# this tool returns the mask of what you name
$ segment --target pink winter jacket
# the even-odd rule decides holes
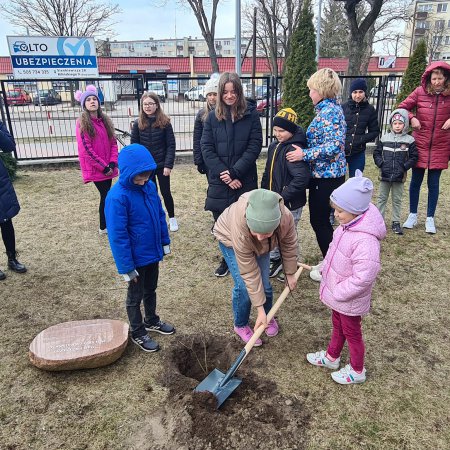
[[[82,175],[84,183],[107,180],[116,177],[118,174],[117,164],[118,160],[118,147],[115,137],[109,138],[105,127],[102,120],[98,118],[92,118],[92,122],[96,133],[95,137],[91,138],[87,133],[81,133],[80,128],[79,119],[76,123],[76,135],[78,147],[78,153]],[[116,163],[112,174],[107,176],[103,172],[110,162]]]
[[[370,311],[371,295],[372,289],[378,273],[381,267],[380,262],[380,241],[386,236],[386,228],[383,218],[378,210],[374,205],[370,204],[369,209],[349,223],[338,227],[334,232],[333,240],[325,257],[322,269],[322,279],[320,287],[320,297],[323,303],[337,312],[350,316],[361,316],[366,314]]]

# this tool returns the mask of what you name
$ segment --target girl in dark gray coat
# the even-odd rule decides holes
[[[139,118],[134,122],[131,135],[131,143],[138,143],[146,147],[150,152],[157,165],[156,172],[152,179],[156,185],[156,178],[160,189],[169,218],[169,230],[174,232],[178,230],[178,225],[174,211],[174,202],[170,187],[170,176],[174,165],[176,144],[175,138],[170,119],[162,110],[159,98],[154,92],[144,92],[141,98],[141,108]]]
[[[215,221],[225,209],[236,201],[245,192],[257,189],[257,172],[256,161],[261,151],[262,145],[262,129],[259,116],[256,110],[256,105],[254,101],[245,99],[241,82],[239,76],[235,73],[225,72],[220,76],[218,90],[217,101],[215,110],[210,112],[205,121],[201,141],[202,157],[207,168],[208,178],[208,189],[205,209],[212,211]],[[216,271],[217,276],[228,273],[224,259],[221,265]]]
[[[19,273],[23,273],[27,271],[26,267],[17,260],[15,241],[15,233],[12,220],[18,213],[20,208],[15,191],[10,179],[6,168],[0,158],[0,228],[8,259],[8,265],[9,269]],[[15,141],[2,122],[0,120],[0,150],[6,153],[12,153],[15,149]],[[6,278],[5,273],[0,270],[0,281]]]

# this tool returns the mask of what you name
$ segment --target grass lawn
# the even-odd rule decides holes
[[[97,318],[126,319],[124,303],[126,285],[116,271],[106,236],[98,236],[98,194],[93,184],[82,185],[79,169],[21,171],[15,186],[23,210],[14,220],[20,261],[26,264],[29,272],[23,275],[7,272],[7,280],[0,282],[1,317],[0,384],[0,449],[225,449],[230,448],[289,449],[446,449],[450,440],[450,335],[448,323],[450,264],[450,173],[444,170],[441,180],[441,193],[436,217],[437,235],[425,234],[426,191],[423,187],[419,209],[419,227],[398,237],[390,231],[390,207],[387,212],[389,233],[382,245],[382,270],[374,291],[371,313],[362,321],[366,346],[367,383],[356,386],[339,386],[330,379],[329,372],[307,364],[305,353],[325,348],[331,331],[330,311],[318,301],[318,285],[303,273],[293,297],[289,297],[279,311],[280,334],[252,352],[237,374],[243,374],[242,393],[254,387],[250,403],[243,394],[222,412],[203,412],[203,431],[193,425],[183,434],[177,433],[178,423],[186,428],[190,406],[167,413],[192,391],[190,382],[173,398],[170,384],[160,381],[174,369],[167,359],[191,336],[213,337],[225,349],[230,344],[236,358],[241,345],[233,334],[230,296],[231,278],[218,279],[212,274],[219,261],[218,247],[210,233],[212,216],[203,210],[206,182],[193,166],[180,164],[173,172],[172,181],[179,232],[173,233],[172,254],[161,264],[157,307],[162,319],[177,326],[177,335],[156,337],[163,350],[147,355],[130,342],[123,356],[108,368],[58,373],[41,371],[30,364],[27,353],[30,342],[42,330],[59,322]],[[320,259],[306,207],[298,228],[302,260],[314,264]],[[370,156],[366,172],[378,185],[375,167]],[[403,219],[407,219],[408,192],[404,192]],[[274,280],[276,296],[284,286]],[[6,270],[6,256],[2,255],[0,267]],[[284,407],[293,403],[291,417]],[[261,402],[268,407],[257,413]],[[296,413],[303,416],[301,421],[294,421]],[[242,413],[239,402],[249,407]],[[232,429],[239,426],[239,437]],[[343,361],[349,356],[345,347]]]

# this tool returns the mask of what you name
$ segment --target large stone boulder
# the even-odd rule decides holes
[[[56,371],[83,369],[101,367],[115,362],[123,353],[127,344],[129,327],[127,323],[118,320],[97,319],[89,320],[65,322],[49,327],[38,334],[30,344],[29,355],[31,363],[42,370]]]

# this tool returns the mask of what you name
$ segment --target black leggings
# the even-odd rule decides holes
[[[331,214],[330,197],[331,193],[338,187],[343,184],[345,180],[345,175],[344,177],[334,178],[328,178],[312,179],[309,188],[309,199],[310,223],[316,235],[316,238],[323,256],[325,257],[333,237],[333,228],[330,222],[330,212]]]
[[[171,193],[170,184],[170,176],[164,176],[163,174],[164,168],[159,168],[155,170],[155,174],[152,179],[158,190],[158,184],[160,189],[169,218],[173,218],[175,216],[174,211],[174,201]],[[157,177],[158,183],[156,183],[156,179]]]
[[[0,226],[2,237],[5,247],[7,253],[11,253],[15,254],[16,249],[15,248],[15,233],[12,221],[13,220],[9,219],[8,220],[4,222],[0,222]]]
[[[103,230],[107,227],[106,222],[104,210],[105,204],[105,200],[109,190],[110,190],[112,183],[112,179],[107,179],[109,180],[98,181],[94,183],[100,194],[99,214],[100,220],[100,229]]]

